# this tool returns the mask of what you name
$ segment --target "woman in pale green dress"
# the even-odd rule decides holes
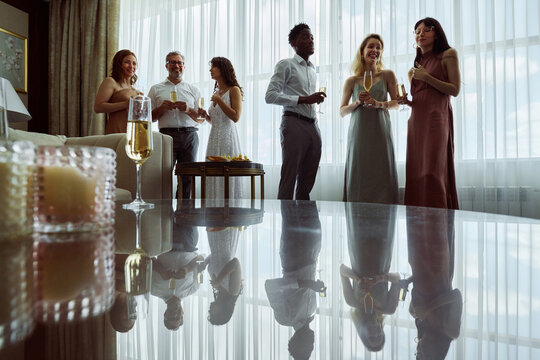
[[[398,108],[396,78],[392,70],[383,70],[381,58],[384,45],[381,37],[376,34],[370,34],[362,42],[351,67],[354,74],[345,81],[340,109],[340,113],[342,117],[352,113],[348,134],[347,154],[345,168],[344,201],[380,203],[393,204],[398,203],[398,194],[397,175],[388,109]],[[372,86],[368,93],[364,87],[364,73],[368,70],[372,71],[373,77]]]

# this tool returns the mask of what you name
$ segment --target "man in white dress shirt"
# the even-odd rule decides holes
[[[282,105],[284,109],[280,130],[281,135],[282,161],[281,176],[278,193],[278,199],[292,199],[296,184],[296,200],[310,200],[309,195],[314,184],[320,160],[322,144],[319,127],[317,125],[315,104],[322,103],[327,95],[323,92],[316,92],[316,75],[315,66],[309,61],[309,57],[314,53],[314,45],[313,36],[308,25],[300,23],[289,32],[289,42],[296,52],[293,58],[281,60],[276,66],[274,74],[271,79],[266,94],[265,99],[268,104]]]
[[[165,81],[152,86],[148,94],[152,103],[152,115],[153,121],[158,121],[160,132],[173,137],[173,161],[177,164],[183,162],[195,162],[199,141],[197,133],[199,124],[205,120],[198,120],[198,101],[200,97],[200,91],[194,86],[183,81],[183,74],[185,69],[184,56],[177,51],[173,51],[166,55],[166,68],[169,74]],[[191,181],[190,177],[182,177],[182,198],[190,198]],[[171,96],[176,93],[176,100]]]
[[[281,212],[283,220],[280,249],[280,254],[283,277],[265,280],[265,288],[270,305],[274,311],[275,320],[281,325],[294,327],[295,333],[289,342],[289,351],[293,358],[309,359],[314,346],[314,333],[309,326],[315,316],[317,309],[316,292],[326,292],[325,284],[320,280],[315,280],[317,263],[321,248],[321,225],[315,201],[303,202],[290,202],[281,202]]]
[[[160,298],[166,303],[166,309],[164,313],[164,326],[170,330],[175,330],[182,326],[184,313],[181,301],[199,289],[198,274],[204,269],[198,267],[198,262],[204,261],[204,256],[197,254],[198,232],[197,227],[175,223],[173,229],[173,247],[171,251],[166,253],[161,254],[152,260],[153,268],[151,286],[151,294]]]

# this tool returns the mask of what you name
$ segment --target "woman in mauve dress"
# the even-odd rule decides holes
[[[454,209],[459,209],[455,179],[453,115],[449,96],[458,96],[460,89],[460,74],[456,50],[450,47],[440,23],[435,19],[427,17],[418,21],[414,28],[417,46],[417,54],[413,67],[409,72],[411,87],[412,101],[407,100],[405,96],[398,101],[411,106],[412,112],[408,124],[406,171],[405,204],[410,205]]]

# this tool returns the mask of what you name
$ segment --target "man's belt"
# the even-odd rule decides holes
[[[295,117],[299,119],[310,123],[314,123],[315,121],[315,119],[311,118],[305,116],[292,111],[284,111],[283,114],[284,116]]]
[[[159,131],[162,132],[193,132],[198,131],[198,128],[196,127],[180,127],[176,128],[160,128]]]

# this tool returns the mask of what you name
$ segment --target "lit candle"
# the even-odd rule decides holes
[[[75,221],[88,219],[92,219],[94,211],[97,177],[87,177],[77,168],[69,166],[45,166],[39,169],[39,209],[40,215],[52,216],[57,221]]]

